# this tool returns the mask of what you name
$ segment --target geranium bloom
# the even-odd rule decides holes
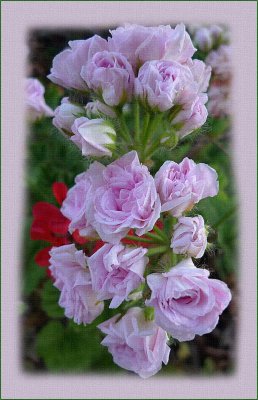
[[[71,128],[73,124],[76,119],[80,114],[85,113],[85,109],[82,107],[78,105],[74,104],[70,102],[68,97],[64,97],[61,102],[61,105],[56,108],[54,112],[54,117],[52,121],[53,125],[57,128],[66,131],[70,133],[71,132]]]
[[[25,102],[28,113],[29,119],[33,121],[43,116],[49,116],[47,117],[53,116],[53,111],[46,103],[44,98],[45,88],[38,79],[34,78],[27,78],[25,82]]]
[[[150,174],[147,167],[140,164],[136,151],[131,151],[102,170],[101,176],[103,180],[101,184],[97,186],[95,194],[92,200],[92,206],[86,212],[86,218],[92,218],[91,223],[94,227],[102,240],[107,241],[114,244],[119,242],[128,232],[132,228],[136,229],[136,234],[140,236],[153,229],[153,227],[160,215],[160,201],[155,186],[153,177]]]
[[[95,54],[87,65],[82,68],[81,76],[86,82],[88,87],[98,93],[103,97],[104,102],[110,106],[114,106],[123,103],[127,100],[130,100],[132,95],[134,82],[134,74],[130,64],[122,54],[115,52],[102,51]]]
[[[75,120],[72,126],[72,131],[75,135],[70,138],[82,151],[82,155],[87,156],[93,156],[97,157],[108,156],[112,156],[112,152],[109,148],[115,145],[116,132],[110,124],[101,118],[89,119],[85,117],[82,117]]]
[[[174,227],[174,231],[173,236],[171,242],[171,247],[175,254],[186,254],[190,257],[198,258],[202,257],[205,251],[207,244],[207,237],[205,229],[204,221],[202,216],[200,215],[193,217],[179,217],[178,222]]]
[[[92,217],[90,209],[91,209],[94,195],[96,187],[103,183],[103,179],[102,174],[105,168],[101,163],[94,162],[86,172],[76,176],[75,180],[75,184],[68,192],[67,196],[62,205],[61,210],[62,214],[70,220],[69,227],[69,232],[73,233],[77,228],[82,236],[90,236],[94,235],[94,228],[91,222]]]
[[[98,299],[101,300],[111,299],[110,308],[116,308],[125,300],[127,300],[130,292],[138,287],[144,280],[143,276],[146,264],[148,263],[148,259],[145,255],[147,250],[140,247],[136,248],[125,247],[121,244],[112,245],[110,244],[105,244],[87,260],[92,279],[92,285],[93,289],[97,294]]]
[[[198,203],[202,199],[215,196],[218,192],[218,187],[217,174],[215,170],[206,164],[202,163],[196,164],[192,159],[184,158],[182,162],[178,164],[172,161],[166,161],[155,175],[156,188],[161,200],[161,211],[169,211],[173,216],[177,217],[181,216],[183,212],[192,208],[194,204]]]
[[[184,24],[179,24],[173,29],[169,26],[148,27],[132,24],[126,24],[123,26],[111,31],[112,38],[108,38],[108,45],[110,50],[123,53],[136,71],[144,62],[154,60],[171,60],[183,63],[193,56],[195,50],[189,35],[185,30]]]
[[[132,308],[118,321],[119,314],[112,318],[102,323],[98,327],[106,336],[101,344],[108,347],[108,351],[112,354],[114,362],[121,367],[128,370],[136,373],[143,378],[147,378],[157,373],[162,368],[162,362],[167,365],[169,357],[170,349],[167,344],[168,338],[166,332],[152,321],[145,321],[143,310],[139,308]]]
[[[51,81],[59,85],[69,89],[75,89],[84,91],[87,90],[87,85],[83,80],[80,75],[82,68],[92,57],[96,52],[102,51],[107,48],[107,42],[102,38],[95,34],[94,36],[86,40],[76,40],[68,42],[70,48],[63,51],[55,56],[53,60],[53,64],[48,77]]]
[[[86,263],[86,257],[82,250],[77,250],[74,244],[71,244],[51,249],[50,267],[49,268],[55,281],[54,284],[61,292],[59,300],[59,305],[65,309],[65,316],[73,319],[76,324],[87,324],[92,322],[98,315],[102,313],[104,307],[102,302],[98,302],[95,294],[92,289],[90,273]]]
[[[228,305],[231,299],[231,294],[229,289],[225,283],[215,279],[209,279],[209,271],[195,267],[191,259],[188,259],[181,262],[167,273],[155,273],[147,276],[147,282],[152,292],[150,299],[146,301],[146,304],[155,308],[155,322],[169,333],[176,339],[180,341],[186,341],[194,339],[195,335],[202,335],[210,332],[216,327],[220,315]]]

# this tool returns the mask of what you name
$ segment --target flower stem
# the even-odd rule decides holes
[[[140,135],[140,117],[139,108],[139,104],[137,100],[135,100],[134,105],[134,123],[135,137],[135,141],[137,145],[139,143]]]
[[[138,242],[140,242],[154,244],[156,243],[151,239],[144,238],[131,235],[128,235],[124,238],[126,239]]]
[[[127,143],[127,144],[129,143],[127,142],[132,143],[132,138],[129,131],[122,112],[120,112],[118,116],[120,128],[120,131],[121,135]]]
[[[166,241],[168,240],[168,238],[166,234],[159,228],[158,228],[157,224],[156,226],[155,224],[153,229],[156,233],[158,235]]]
[[[148,250],[147,254],[148,256],[152,256],[158,254],[165,253],[167,249],[167,246],[158,246],[160,247],[155,247]]]
[[[144,234],[150,238],[154,239],[154,241],[158,241],[159,242],[164,243],[164,238],[159,235],[150,233],[151,232],[148,232]]]

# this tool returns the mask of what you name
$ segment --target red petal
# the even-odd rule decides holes
[[[62,203],[66,197],[68,189],[66,185],[62,182],[55,182],[52,186],[52,190],[56,200],[61,206],[62,204]]]
[[[84,237],[80,236],[79,231],[77,230],[75,230],[72,235],[73,238],[75,242],[79,244],[83,244],[87,242],[87,239]]]
[[[37,252],[37,254],[35,256],[35,261],[38,265],[42,267],[46,267],[50,265],[49,261],[50,257],[49,252],[50,251],[52,247],[50,246],[51,247],[47,247]]]
[[[38,203],[34,204],[32,211],[32,213],[35,219],[39,219],[39,218],[44,220],[47,219],[57,218],[61,215],[60,214],[62,215],[59,209],[55,206],[49,203],[45,202],[36,202]]]
[[[92,252],[93,252],[93,254],[98,250],[105,244],[102,240],[98,240],[95,245]]]

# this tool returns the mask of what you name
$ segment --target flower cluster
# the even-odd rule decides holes
[[[201,27],[194,29],[194,42],[199,51],[203,52],[203,57],[207,65],[211,66],[212,70],[212,74],[211,83],[208,92],[209,101],[207,107],[209,114],[215,117],[222,117],[230,115],[231,113],[230,87],[232,79],[232,65],[231,61],[232,57],[232,51],[231,47],[228,43],[228,33],[225,27],[216,25],[212,25],[208,27]]]
[[[186,157],[179,163],[169,160],[154,171],[152,155],[162,146],[173,147],[179,139],[203,125],[207,117],[206,102],[211,69],[200,60],[192,59],[195,49],[184,25],[180,24],[173,29],[169,26],[149,27],[126,25],[110,32],[112,36],[105,40],[96,35],[89,39],[69,42],[69,47],[54,58],[49,80],[73,91],[73,96],[65,97],[54,113],[53,124],[79,147],[83,156],[97,157],[85,171],[75,177],[75,184],[67,191],[66,187],[55,183],[54,194],[61,208],[39,202],[33,209],[34,220],[31,231],[31,238],[49,241],[51,245],[47,262],[55,286],[60,292],[59,305],[64,308],[65,316],[78,324],[89,324],[102,313],[105,300],[110,309],[116,309],[116,316],[97,325],[105,336],[102,343],[112,355],[116,364],[146,379],[161,370],[162,363],[167,364],[169,357],[169,340],[187,341],[212,331],[218,323],[219,316],[230,302],[231,294],[226,284],[216,279],[209,278],[209,271],[196,266],[191,258],[200,259],[207,248],[207,228],[201,215],[193,215],[193,207],[203,199],[217,195],[219,187],[217,172],[205,163],[197,163]],[[85,93],[92,100],[86,104],[73,101],[77,92],[82,99]],[[113,157],[109,163],[104,157],[108,157]]]

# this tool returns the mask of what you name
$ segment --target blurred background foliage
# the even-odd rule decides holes
[[[79,326],[64,317],[63,310],[58,305],[59,292],[52,284],[46,273],[45,268],[39,267],[34,260],[36,252],[49,244],[43,242],[30,240],[30,227],[32,220],[32,205],[38,201],[46,201],[58,206],[54,198],[51,187],[55,181],[63,182],[69,187],[73,186],[74,176],[88,168],[89,160],[82,158],[79,150],[59,133],[52,124],[50,119],[44,118],[28,126],[27,151],[26,157],[27,165],[26,186],[27,196],[23,234],[23,258],[22,291],[23,298],[21,310],[23,326],[23,364],[26,371],[79,372],[84,373],[97,372],[129,374],[112,363],[112,358],[105,347],[101,346],[102,334],[96,327],[100,322],[111,317],[116,312],[105,308],[104,312],[89,326]],[[204,162],[215,168],[219,175],[220,189],[218,196],[202,200],[194,209],[194,214],[201,213],[210,228],[209,240],[213,245],[197,263],[210,270],[212,277],[224,280],[233,291],[233,299],[230,305],[222,315],[219,324],[213,332],[189,342],[173,344],[169,363],[161,369],[160,375],[185,373],[196,374],[230,373],[234,368],[236,307],[237,289],[236,285],[237,267],[237,199],[231,161],[230,137],[233,133],[229,117],[217,118],[209,117],[205,125],[198,132],[187,137],[173,150],[160,150],[155,154],[153,171],[159,168],[165,160],[170,159],[179,162],[186,156],[197,162]],[[54,109],[66,94],[65,90],[51,83],[46,77],[51,66],[53,57],[64,48],[69,40],[87,38],[96,33],[106,38],[108,31],[66,30],[62,31],[40,30],[32,30],[28,36],[29,57],[28,64],[28,76],[38,77],[46,89],[45,98],[48,105]]]

